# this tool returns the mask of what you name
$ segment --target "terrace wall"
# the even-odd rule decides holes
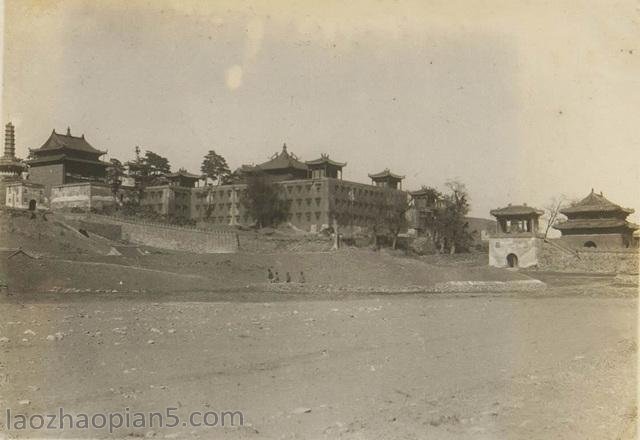
[[[116,204],[111,189],[108,185],[91,182],[78,183],[59,185],[51,187],[50,209],[55,210],[61,210],[73,208],[92,209],[101,209],[108,206],[112,206]]]
[[[117,217],[89,214],[87,215],[78,215],[76,219],[79,225],[84,225],[88,231],[116,240],[117,234],[117,229],[108,227],[111,225],[118,225],[121,231],[120,238],[128,242],[164,249],[201,253],[224,253],[237,252],[239,247],[239,241],[236,233],[228,231],[214,231],[188,227],[174,226],[151,222],[124,219]],[[97,224],[104,224],[99,228]],[[77,216],[68,216],[72,218]]]
[[[600,273],[617,273],[638,274],[639,254],[637,249],[630,249],[608,250],[586,248],[575,250],[561,247],[562,241],[551,240],[551,243],[547,242],[543,242],[538,255],[538,267],[542,270],[547,270],[565,272]]]

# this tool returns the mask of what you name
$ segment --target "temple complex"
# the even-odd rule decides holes
[[[235,171],[237,178],[234,183],[212,186],[194,187],[182,178],[172,184],[152,186],[145,188],[142,204],[159,214],[186,218],[197,221],[202,220],[215,225],[249,225],[253,222],[242,201],[246,193],[246,180],[252,175],[260,174],[280,184],[283,198],[289,202],[288,221],[294,226],[306,231],[316,232],[332,226],[335,222],[349,234],[369,229],[379,221],[380,213],[390,204],[407,199],[407,193],[397,189],[398,178],[403,177],[394,175],[382,176],[376,186],[342,180],[344,163],[332,160],[327,154],[322,154],[319,159],[304,162],[288,150],[285,143],[280,152],[273,155],[270,160],[258,165],[244,165]]]
[[[593,189],[587,197],[567,208],[560,210],[568,219],[553,227],[562,233],[561,241],[566,245],[575,248],[601,248],[610,249],[630,247],[633,243],[633,235],[639,226],[627,221],[627,217],[635,211],[632,209],[624,208],[606,199],[602,193],[597,194]]]

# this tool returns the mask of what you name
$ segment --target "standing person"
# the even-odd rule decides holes
[[[286,272],[286,283],[290,283],[291,281],[291,276],[289,272]]]
[[[280,282],[279,273],[277,272],[275,272],[275,277],[273,282],[275,283],[279,283]]]
[[[273,268],[268,268],[268,280],[271,284],[273,282],[274,276],[272,269]]]
[[[300,271],[299,282],[300,283],[302,284],[306,282],[305,276],[303,271]]]

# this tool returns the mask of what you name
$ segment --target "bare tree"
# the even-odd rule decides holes
[[[444,197],[445,204],[444,209],[438,212],[437,224],[439,225],[441,245],[441,252],[444,251],[445,244],[448,245],[450,254],[467,250],[472,240],[472,236],[468,229],[469,226],[466,217],[470,208],[468,191],[464,183],[457,180],[449,180],[445,184],[449,191]]]
[[[552,198],[547,205],[544,206],[545,213],[546,225],[544,235],[544,239],[547,239],[549,232],[553,226],[565,218],[560,211],[564,208],[568,206],[572,203],[565,195],[562,194]]]
[[[409,223],[407,214],[411,207],[409,200],[402,194],[398,195],[391,191],[386,191],[384,195],[384,202],[378,206],[378,213],[372,226],[372,231],[374,239],[374,246],[377,250],[379,246],[378,237],[379,234],[383,234],[391,244],[392,249],[396,250],[398,235],[407,229]]]

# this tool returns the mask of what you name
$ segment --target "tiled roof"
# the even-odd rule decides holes
[[[398,175],[393,173],[387,168],[381,172],[367,175],[372,179],[382,179],[386,177],[389,177],[393,179],[400,180],[401,180],[405,178],[405,176]]]
[[[590,194],[580,201],[567,208],[560,210],[564,215],[570,214],[590,212],[624,212],[628,214],[633,213],[635,210],[625,208],[613,203],[604,197],[602,193],[597,194],[592,190]]]
[[[174,173],[170,173],[165,176],[168,178],[179,177],[183,177],[193,179],[199,179],[203,176],[196,175],[188,172],[179,170],[180,171],[178,171]]]
[[[33,159],[28,160],[27,163],[30,165],[42,163],[57,162],[63,160],[92,164],[102,165],[106,167],[110,165],[110,164],[102,161],[85,159],[69,156],[65,154],[55,154],[53,155],[49,155],[43,156]]]
[[[509,205],[509,206],[502,208],[491,210],[490,214],[497,217],[502,216],[517,216],[534,215],[539,216],[543,214],[544,212],[533,207],[528,206],[524,205]]]
[[[615,218],[596,218],[592,219],[570,219],[555,225],[554,228],[559,230],[584,229],[618,228],[623,227],[631,229],[638,229],[638,225],[636,225],[623,219]]]
[[[284,144],[281,152],[273,156],[272,159],[264,163],[257,165],[257,168],[263,170],[269,170],[288,169],[292,168],[302,170],[309,170],[306,164],[298,160],[296,156],[288,152],[287,149],[286,144]]]
[[[305,162],[306,166],[310,166],[328,164],[337,167],[341,168],[346,166],[347,162],[343,163],[331,160],[328,155],[322,154],[320,158],[315,160]]]
[[[68,130],[66,135],[56,133],[54,129],[53,132],[45,143],[38,149],[33,150],[35,153],[56,150],[65,148],[67,149],[102,155],[106,152],[97,149],[90,145],[86,140],[83,135],[80,137],[72,136]]]

